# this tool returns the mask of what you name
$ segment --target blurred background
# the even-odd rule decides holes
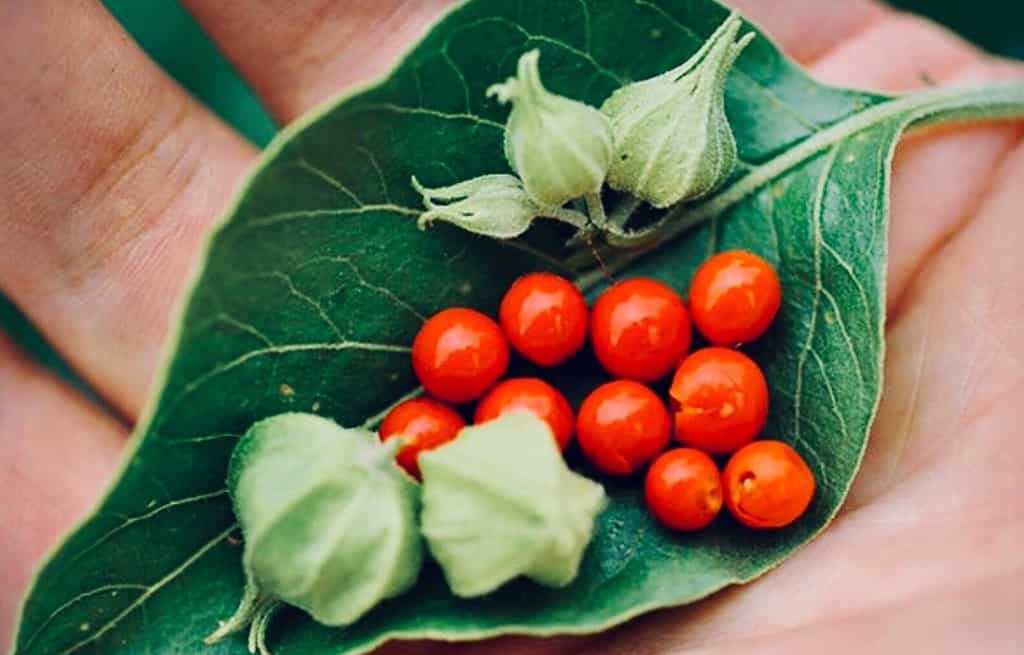
[[[175,0],[106,0],[105,4],[154,60],[193,94],[255,143],[262,146],[273,137],[277,128],[248,88],[192,19]],[[992,52],[1024,59],[1024,7],[1021,0],[891,0],[890,4],[931,17]],[[8,333],[30,353],[71,380],[76,380],[73,373],[10,302],[0,295],[0,329]],[[840,2],[844,0],[821,0],[828,2]]]

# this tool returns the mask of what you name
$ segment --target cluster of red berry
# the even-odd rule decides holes
[[[494,419],[510,409],[528,409],[548,424],[563,451],[575,434],[584,454],[596,468],[610,475],[629,475],[654,460],[646,474],[645,495],[649,508],[664,525],[685,531],[706,527],[725,505],[738,520],[751,527],[772,528],[786,526],[804,513],[814,493],[815,478],[798,453],[782,441],[753,441],[764,427],[768,412],[768,386],[759,365],[733,346],[755,340],[770,326],[781,304],[781,285],[772,265],[748,251],[733,250],[713,255],[697,270],[689,290],[689,311],[679,293],[657,280],[640,277],[623,280],[603,292],[589,313],[586,301],[573,282],[549,273],[532,273],[517,279],[500,304],[500,324],[471,308],[448,308],[425,321],[412,346],[412,363],[417,376],[432,399],[423,397],[399,403],[384,419],[380,432],[383,439],[401,435],[408,440],[398,454],[398,463],[418,478],[417,454],[454,439],[464,425],[462,417],[447,404],[479,400],[473,420],[478,423]],[[538,366],[554,367],[576,354],[585,343],[588,332],[597,359],[614,380],[596,388],[584,400],[577,415],[559,390],[539,378],[502,378],[508,368],[511,347]],[[669,394],[673,413],[647,384],[667,376],[675,368]],[[699,332],[714,345],[691,352],[691,317]],[[721,473],[712,456],[732,455]],[[673,434],[684,446],[665,451]]]

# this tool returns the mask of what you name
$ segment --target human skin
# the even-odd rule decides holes
[[[1024,279],[1019,264],[1024,235],[1024,122],[935,128],[903,139],[894,164],[891,205],[886,382],[864,467],[841,514],[827,532],[757,583],[724,591],[702,603],[641,618],[597,638],[503,639],[480,645],[399,644],[384,648],[389,654],[493,653],[515,655],[700,653],[704,655],[895,652],[1020,652],[1020,589],[1024,583],[1024,516],[1015,500],[1024,483],[1024,406],[1017,397],[1024,389]],[[0,489],[0,650],[12,635],[17,605],[34,567],[65,531],[90,508],[113,473],[151,383],[172,306],[208,227],[257,151],[165,77],[95,0],[0,2],[0,289],[19,305],[106,401],[112,412],[90,401],[35,364],[0,334]],[[440,1],[351,0],[183,0],[283,124],[339,90],[384,70],[448,4]],[[735,3],[823,82],[898,92],[931,83],[962,84],[1024,76],[1022,66],[992,59],[935,25],[864,0],[743,0]]]

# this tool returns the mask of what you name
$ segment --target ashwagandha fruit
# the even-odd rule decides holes
[[[519,236],[525,232],[536,218],[545,217],[568,223],[580,230],[586,227],[586,216],[570,209],[540,206],[525,189],[522,182],[515,176],[506,174],[492,174],[469,179],[447,187],[427,188],[414,177],[411,185],[421,194],[426,210],[418,218],[418,226],[422,229],[436,221],[450,223],[472,233],[500,239],[509,239]]]
[[[504,103],[514,104],[505,128],[505,151],[508,161],[521,179],[527,192],[542,206],[559,207],[573,199],[601,191],[612,156],[612,133],[608,118],[596,109],[585,104],[550,92],[542,84],[539,72],[539,51],[533,50],[522,55],[518,63],[517,76],[489,88],[487,94]]]
[[[612,188],[630,193],[660,208],[706,196],[727,180],[734,169],[738,158],[736,142],[725,112],[724,91],[728,74],[736,60],[755,35],[751,32],[736,40],[743,21],[734,12],[690,59],[676,68],[650,79],[626,85],[612,94],[600,109],[611,119],[615,147],[607,182]]]
[[[343,428],[329,420],[312,414],[286,413],[258,422],[249,429],[236,446],[229,466],[228,487],[245,541],[243,564],[248,585],[238,611],[206,640],[210,643],[250,626],[249,649],[266,654],[265,633],[272,614],[282,602],[304,609],[317,621],[328,626],[349,625],[381,601],[405,592],[415,581],[422,564],[423,548],[417,525],[419,486],[393,463],[400,438],[384,444],[369,431]]]
[[[511,411],[492,421],[463,429],[457,439],[418,458],[423,478],[422,530],[432,555],[440,563],[452,592],[462,598],[482,595],[521,575],[547,586],[564,587],[576,577],[585,550],[593,535],[595,518],[605,506],[606,498],[602,486],[569,470],[547,424],[528,411]]]

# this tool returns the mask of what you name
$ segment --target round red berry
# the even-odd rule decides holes
[[[802,457],[789,445],[781,441],[766,440],[754,442],[737,451],[727,463],[723,473],[723,481],[726,505],[735,518],[747,526],[757,528],[779,528],[790,524],[804,513],[812,500],[816,486],[814,475]]]
[[[670,438],[671,426],[668,412],[664,404],[652,390],[643,384],[627,380],[619,380],[604,384],[596,389],[584,400],[577,417],[577,438],[586,457],[600,470],[608,474],[623,475],[635,472],[665,448]]]
[[[661,523],[673,529],[688,531],[704,528],[714,520],[722,507],[723,495],[720,473],[714,461],[704,452],[690,448],[676,448],[662,454],[652,463],[645,480],[645,499],[650,510]]]
[[[412,357],[413,368],[421,383],[430,395],[450,403],[461,403],[477,399],[504,374],[509,362],[509,348],[505,337],[497,323],[485,315],[472,309],[455,307],[440,311],[425,322],[413,342]]]
[[[588,312],[586,302],[581,292],[572,282],[560,276],[548,273],[533,273],[520,277],[508,290],[500,306],[499,316],[501,324],[513,348],[535,364],[548,367],[557,365],[577,353],[585,342],[587,332]]]
[[[450,407],[427,398],[415,398],[403,402],[395,406],[387,415],[381,424],[379,432],[382,440],[398,437],[403,438],[404,442],[396,457],[398,464],[416,478],[421,478],[417,459],[420,452],[432,449],[454,439],[465,424],[461,416]]]
[[[537,378],[513,378],[502,381],[486,394],[477,407],[474,419],[475,423],[481,423],[494,419],[511,410],[524,410],[529,411],[548,424],[560,448],[564,450],[572,438],[575,419],[572,407],[562,393],[546,382]]]
[[[591,318],[591,339],[596,356],[604,368],[613,376],[640,381],[654,381],[666,375],[677,365],[690,347],[691,331],[688,314],[680,295],[666,285],[654,279],[639,277],[617,283],[601,294],[594,306]]]
[[[762,335],[769,327],[781,307],[781,287],[778,275],[772,265],[754,253],[744,250],[731,250],[716,254],[703,263],[697,271],[692,281],[689,294],[690,312],[697,329],[711,342],[718,345],[730,346],[751,341]]]
[[[671,384],[670,395],[674,406],[676,439],[683,443],[713,454],[727,454],[752,441],[764,426],[768,411],[768,387],[762,371],[754,361],[744,354],[727,348],[709,347],[694,352],[685,359],[678,369]]]

